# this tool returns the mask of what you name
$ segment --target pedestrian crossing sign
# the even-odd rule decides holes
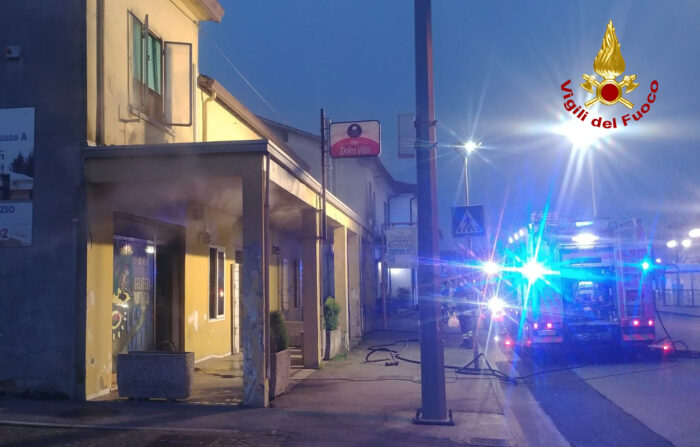
[[[453,237],[478,236],[484,236],[484,216],[483,205],[477,205],[473,206],[452,207],[452,229]]]

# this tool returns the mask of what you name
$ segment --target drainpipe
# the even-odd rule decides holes
[[[265,158],[265,195],[264,199],[263,232],[263,261],[264,293],[265,297],[264,304],[264,333],[266,338],[266,342],[264,346],[264,353],[266,360],[266,381],[269,381],[271,371],[270,326],[270,318],[269,275],[269,229],[270,187],[270,155],[268,151]]]
[[[413,201],[416,200],[416,195],[412,195],[414,196],[409,200],[409,222],[412,226],[413,224]]]
[[[96,10],[96,89],[96,106],[95,129],[95,139],[97,145],[105,145],[104,134],[104,22],[105,0],[97,0]]]
[[[202,129],[203,133],[202,138],[203,143],[208,141],[208,120],[207,107],[208,103],[217,100],[217,92],[213,92],[211,96],[204,101],[202,111],[203,118]],[[268,157],[268,169],[269,167],[269,155]]]

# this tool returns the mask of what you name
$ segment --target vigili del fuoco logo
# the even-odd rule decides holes
[[[585,102],[583,107],[576,104],[571,98],[574,94],[571,85],[571,78],[561,85],[565,109],[582,122],[586,122],[589,114],[588,108],[597,103],[609,106],[613,106],[619,103],[630,109],[634,109],[634,103],[624,96],[637,88],[640,84],[635,82],[637,74],[625,75],[618,83],[617,78],[624,73],[626,67],[612,21],[609,21],[603,39],[601,48],[594,60],[593,67],[595,72],[603,78],[599,81],[596,75],[582,74],[584,82],[580,86],[586,91],[596,96]],[[650,109],[655,100],[659,85],[658,80],[653,80],[650,84],[650,91],[644,104],[635,112],[621,115],[619,122],[615,116],[610,120],[605,120],[601,117],[591,119],[590,124],[595,127],[610,128],[624,127],[631,123],[641,120]]]

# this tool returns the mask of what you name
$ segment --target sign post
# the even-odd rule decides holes
[[[471,237],[485,236],[484,215],[483,205],[474,206],[452,207],[451,213],[452,229],[452,233],[453,237],[469,237],[471,252]],[[472,340],[474,357],[473,364],[475,369],[480,369],[481,365],[480,358],[479,333],[481,326],[481,308],[480,295],[477,295],[477,310],[474,316],[475,320],[474,328],[472,332]]]

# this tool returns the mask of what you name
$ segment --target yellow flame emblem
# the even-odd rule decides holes
[[[602,77],[603,81],[598,81],[595,75],[582,74],[585,82],[579,85],[590,93],[595,93],[596,97],[586,102],[584,106],[589,107],[597,102],[607,105],[612,105],[619,102],[631,109],[635,105],[623,97],[623,86],[628,94],[640,85],[635,82],[637,75],[624,76],[621,82],[614,80],[625,71],[625,63],[620,50],[620,44],[616,36],[612,21],[609,21],[602,43],[601,48],[594,61],[594,71]]]

